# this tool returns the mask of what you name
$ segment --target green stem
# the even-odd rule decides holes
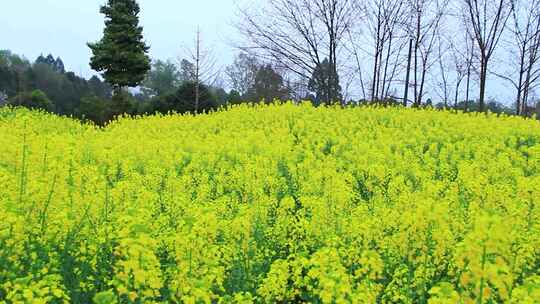
[[[48,197],[43,210],[40,217],[41,223],[41,234],[43,237],[43,235],[45,231],[45,226],[47,214],[48,209],[56,186],[57,178],[58,174],[55,174],[50,191],[49,192]]]
[[[477,302],[478,304],[482,304],[483,302],[483,293],[485,282],[483,272],[485,268],[486,258],[486,247],[484,243],[483,248],[483,250],[481,262],[482,275],[480,284],[480,288],[479,297]]]
[[[22,159],[22,162],[20,178],[19,195],[18,206],[21,206],[26,189],[26,168],[27,148],[28,150],[27,144],[26,123],[25,124],[25,132],[23,135]]]

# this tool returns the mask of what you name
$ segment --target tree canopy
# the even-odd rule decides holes
[[[107,4],[101,7],[101,13],[105,15],[105,27],[102,39],[97,43],[87,43],[93,54],[90,65],[93,69],[102,73],[105,80],[115,88],[130,87],[134,87],[140,84],[145,78],[146,74],[150,69],[150,60],[147,54],[149,48],[143,40],[143,29],[139,24],[139,16],[140,8],[138,4],[135,0],[108,0]]]
[[[315,69],[311,78],[308,85],[309,90],[316,94],[313,102],[317,105],[322,104],[330,104],[334,102],[342,101],[341,87],[339,84],[339,77],[332,65],[330,63],[328,59],[324,59]]]

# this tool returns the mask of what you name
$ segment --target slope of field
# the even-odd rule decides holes
[[[317,108],[287,104],[255,107],[243,106],[207,115],[154,117],[122,119],[101,130],[66,118],[24,110],[0,109],[0,303],[284,303],[460,303],[534,303],[540,299],[540,122],[518,118],[405,109],[350,108]]]

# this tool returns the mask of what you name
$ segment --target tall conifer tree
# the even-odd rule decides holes
[[[105,15],[105,26],[103,38],[97,43],[87,43],[93,54],[90,65],[94,70],[101,72],[106,81],[115,88],[115,94],[120,93],[121,89],[125,87],[134,87],[140,84],[144,80],[145,76],[150,69],[150,57],[147,55],[149,48],[143,40],[143,29],[139,24],[139,16],[140,8],[136,0],[108,0],[107,4],[101,7],[100,12]]]

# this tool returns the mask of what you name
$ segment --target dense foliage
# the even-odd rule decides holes
[[[0,96],[0,106],[6,103],[18,106],[19,105],[32,107],[33,102],[30,97],[37,90],[41,91],[50,102],[51,106],[39,107],[61,115],[70,115],[80,117],[81,109],[81,99],[88,98],[106,100],[110,99],[111,89],[108,85],[95,76],[87,80],[70,71],[66,71],[61,58],[54,59],[53,55],[40,56],[32,63],[23,57],[6,50],[0,50]]]
[[[339,81],[339,76],[336,70],[336,67],[331,64],[326,57],[324,61],[317,65],[309,82],[308,85],[309,90],[315,93],[311,99],[314,104],[329,104],[343,100],[342,91]]]
[[[0,108],[0,215],[0,302],[13,303],[92,303],[249,303],[302,302],[325,303],[533,303],[540,298],[540,126],[537,121],[512,117],[427,110],[296,106],[288,105],[237,106],[229,110],[195,116],[186,115],[122,118],[101,129],[69,119],[22,109]]]
[[[54,105],[48,98],[45,93],[40,90],[35,90],[31,92],[24,92],[17,95],[10,100],[10,105],[17,106],[21,106],[32,109],[39,109],[48,111],[52,111],[54,109]]]
[[[112,98],[112,87],[95,75],[87,80],[66,69],[61,58],[52,55],[40,56],[32,63],[23,57],[6,50],[0,50],[0,106],[7,105],[40,108],[58,114],[75,117],[85,121],[91,121],[99,125],[104,125],[119,115],[126,114],[137,115],[174,112],[185,113],[193,111],[195,97],[194,65],[184,58],[178,66],[170,60],[166,61],[156,60],[152,62],[151,68],[139,89],[128,91],[118,89],[115,98]],[[200,99],[199,111],[204,112],[226,105],[245,103],[253,101],[270,103],[275,99],[283,100],[293,98],[309,100],[315,105],[327,103],[329,99],[325,97],[335,94],[341,96],[339,83],[332,82],[338,76],[330,77],[328,62],[320,66],[322,70],[314,75],[310,82],[311,91],[305,95],[293,96],[293,85],[280,74],[279,70],[271,65],[260,63],[255,58],[245,55],[240,55],[233,65],[226,68],[226,73],[231,80],[229,93],[220,84],[208,85],[203,82],[200,86]],[[399,100],[390,98],[386,100],[360,101],[349,100],[347,104],[364,105],[368,104],[389,105],[401,105]],[[513,114],[513,109],[493,100],[487,103],[486,107],[490,112]],[[463,101],[453,107],[466,111],[478,111],[478,103],[473,101]],[[38,105],[32,100],[31,95],[40,91],[48,101]],[[527,112],[540,118],[540,102],[534,109],[530,108]],[[444,107],[442,103],[433,104],[429,99],[424,106]],[[330,93],[325,83],[335,83],[335,88]]]
[[[91,57],[90,66],[95,70],[101,72],[108,83],[115,87],[134,87],[139,85],[144,79],[147,73],[150,69],[150,59],[147,55],[149,48],[143,40],[143,29],[139,24],[139,19],[140,7],[136,0],[108,0],[107,4],[102,6],[100,12],[106,16],[103,38],[99,42],[87,44],[94,55]]]
[[[192,82],[183,82],[175,92],[169,92],[168,94],[164,94],[151,99],[147,106],[147,112],[152,113],[160,113],[164,114],[173,111],[177,113],[195,113],[195,103],[194,103],[196,92],[196,88],[197,84]],[[199,111],[204,112],[217,108],[220,104],[217,99],[217,96],[210,89],[210,88],[203,84],[199,84]]]

